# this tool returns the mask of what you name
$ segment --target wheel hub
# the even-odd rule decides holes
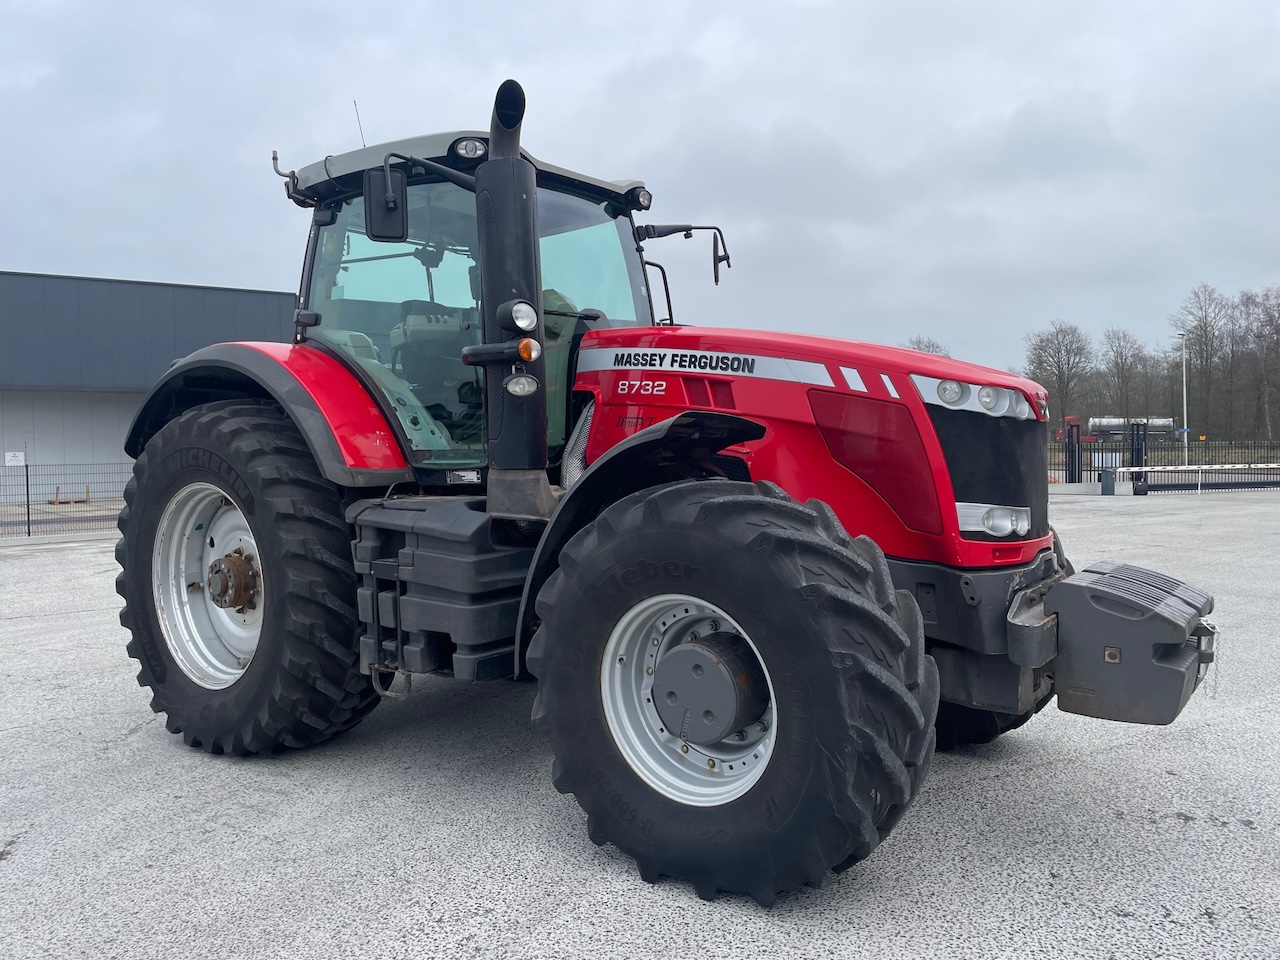
[[[242,613],[256,608],[256,596],[261,592],[258,583],[259,577],[252,554],[246,554],[241,547],[215,560],[209,566],[206,584],[210,601],[216,606],[223,609],[234,609]]]
[[[172,656],[185,675],[196,684],[210,690],[224,689],[242,678],[254,656],[260,638],[266,602],[267,583],[251,524],[235,502],[214,484],[198,480],[174,492],[160,519],[152,547],[152,593],[158,625]]]
[[[662,656],[654,669],[653,682],[654,705],[666,727],[686,742],[698,745],[714,744],[758,721],[768,703],[767,683],[758,661],[740,638],[733,633],[716,633],[679,644]]]
[[[778,735],[778,719],[768,667],[751,638],[725,610],[703,599],[685,594],[660,594],[637,601],[616,623],[604,648],[600,671],[602,707],[615,744],[634,773],[664,797],[690,806],[713,807],[731,802],[749,791],[768,767]]]

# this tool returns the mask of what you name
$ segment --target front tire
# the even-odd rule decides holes
[[[349,528],[343,519],[337,489],[320,475],[300,432],[278,407],[242,401],[225,401],[192,408],[156,433],[136,462],[119,522],[117,593],[126,601],[119,620],[132,635],[127,652],[140,662],[138,683],[152,689],[151,709],[166,714],[166,729],[181,734],[188,745],[213,753],[241,755],[313,745],[355,725],[379,702],[369,678],[360,674],[356,649],[358,625]]]
[[[556,789],[574,794],[588,816],[588,835],[597,843],[611,842],[635,858],[643,879],[665,875],[690,880],[703,898],[721,891],[749,893],[764,905],[799,883],[822,884],[832,867],[841,869],[870,855],[912,803],[932,761],[938,690],[937,666],[926,654],[919,610],[910,594],[893,589],[883,554],[868,538],[849,539],[824,503],[797,504],[774,485],[713,480],[678,483],[642,491],[609,507],[570,541],[536,603],[543,624],[533,638],[527,664],[540,682],[533,718],[553,742]],[[727,680],[699,702],[690,677],[709,677],[721,669]]]

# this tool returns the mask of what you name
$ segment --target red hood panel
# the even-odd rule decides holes
[[[821,336],[723,328],[663,326],[592,331],[584,337],[582,348],[617,348],[635,349],[662,348],[745,353],[845,366],[865,365],[881,372],[908,374],[914,373],[941,379],[953,379],[1018,389],[1032,397],[1045,392],[1041,385],[1018,375],[966,362],[901,348]]]

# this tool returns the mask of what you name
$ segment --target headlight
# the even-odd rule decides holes
[[[943,379],[913,374],[911,379],[924,402],[957,410],[968,410],[996,417],[1010,417],[1021,420],[1036,420],[1036,412],[1020,390],[991,385],[973,384],[951,379]]]
[[[514,396],[521,397],[528,397],[537,391],[539,384],[535,377],[525,374],[516,374],[506,378],[504,385],[505,389]]]
[[[944,404],[951,405],[959,403],[963,395],[963,387],[959,382],[952,380],[943,380],[938,384],[937,391],[937,396]]]
[[[629,207],[634,210],[643,211],[649,210],[652,204],[652,195],[650,191],[642,186],[636,186],[629,190],[626,195],[626,199]]]
[[[477,159],[483,156],[487,151],[487,145],[482,141],[475,138],[465,138],[458,141],[454,146],[455,153],[461,158],[471,160]]]
[[[538,319],[537,313],[531,304],[521,301],[513,306],[511,310],[512,321],[521,331],[530,332],[536,328]]]
[[[956,505],[959,527],[962,532],[982,532],[998,537],[1006,537],[1012,535],[1025,536],[1030,530],[1031,517],[1029,507],[970,503],[958,503]]]

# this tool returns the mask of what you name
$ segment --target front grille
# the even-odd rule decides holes
[[[1026,540],[1048,535],[1048,512],[1047,425],[1039,421],[1022,421],[1009,417],[994,417],[970,411],[958,411],[930,404],[927,408],[944,453],[957,502],[1031,507],[1031,526]],[[980,532],[964,531],[962,537],[973,540],[1006,541],[1017,537],[996,537]]]

